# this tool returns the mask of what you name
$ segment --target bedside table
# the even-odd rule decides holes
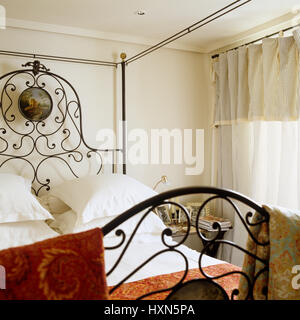
[[[213,245],[207,248],[207,250],[206,254],[212,257],[216,258],[220,243],[214,243]],[[202,230],[202,234],[207,238],[210,239],[214,237],[213,232],[214,234],[214,231],[210,231]],[[223,231],[222,230],[216,239],[217,240],[221,240],[224,238],[224,234],[225,234],[227,230]],[[201,238],[203,246],[204,247],[208,242]]]
[[[199,252],[203,249],[203,244],[196,231],[195,227],[191,227],[189,235],[183,244],[190,248]],[[172,238],[174,242],[179,242],[182,240],[186,233],[186,231],[179,230],[175,233],[173,232]]]
[[[206,241],[200,237],[199,236],[197,232],[195,227],[191,226],[190,232],[189,235],[183,244],[190,248],[199,252],[201,252],[206,244],[207,244],[207,241]],[[182,227],[176,225],[174,226],[171,225],[170,228],[174,228],[174,227],[178,228],[178,231],[176,232],[173,231],[172,239],[176,242],[180,242],[183,238],[185,236],[186,232],[185,230],[182,230]],[[207,249],[206,255],[216,258],[220,243],[214,243],[214,245]],[[201,229],[202,234],[207,238],[209,239],[213,238],[213,235],[214,231],[208,231]],[[224,235],[225,234],[227,230],[225,230],[220,233],[217,239],[223,239]]]

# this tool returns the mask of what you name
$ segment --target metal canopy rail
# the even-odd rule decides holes
[[[68,57],[49,55],[30,53],[26,52],[22,52],[10,51],[0,50],[0,55],[5,55],[19,57],[23,57],[36,59],[40,59],[56,61],[67,62],[85,64],[103,66],[113,67],[117,67],[119,63],[109,62],[105,61],[101,61],[88,59],[84,59]]]
[[[205,18],[199,21],[177,33],[170,37],[145,50],[134,56],[126,60],[126,64],[133,62],[145,56],[178,39],[202,27],[227,14],[252,1],[253,0],[249,0],[239,3],[243,0],[237,0],[217,11],[211,14]]]
[[[126,65],[139,59],[151,53],[184,36],[193,32],[198,29],[239,8],[252,1],[253,0],[237,0],[222,8],[216,11],[205,18],[178,32],[172,36],[143,51],[132,57],[124,61]],[[0,55],[4,55],[37,59],[39,59],[75,63],[85,64],[101,66],[116,67],[123,62],[114,62],[85,59],[58,56],[32,53],[24,52],[10,51],[0,50]]]

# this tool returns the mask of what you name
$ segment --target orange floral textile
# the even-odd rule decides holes
[[[113,292],[110,296],[110,300],[134,300],[147,293],[172,287],[173,286],[180,281],[184,274],[184,271],[169,274],[159,275],[138,281],[127,283],[125,283]],[[225,262],[224,264],[214,265],[203,268],[205,273],[210,276],[216,276],[235,271],[241,271],[241,268]],[[230,298],[233,290],[238,288],[240,274],[235,273],[214,281],[224,288]],[[195,279],[204,278],[204,277],[198,268],[189,270],[184,282]],[[170,291],[157,293],[147,297],[144,299],[153,300],[164,300],[169,295]],[[111,290],[113,287],[109,287]]]
[[[6,289],[0,291],[0,300],[7,300],[103,300],[108,298],[108,294],[104,263],[104,249],[102,239],[103,237],[101,229],[98,228],[84,232],[73,234],[60,236],[42,241],[29,245],[7,249],[0,251],[0,265],[5,266],[6,276]]]

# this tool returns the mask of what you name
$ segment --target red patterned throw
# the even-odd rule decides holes
[[[145,294],[155,291],[170,288],[180,281],[184,274],[183,270],[182,272],[178,272],[156,276],[138,281],[127,283],[125,283],[113,292],[110,296],[110,300],[134,300]],[[241,271],[241,268],[225,262],[224,264],[214,265],[203,268],[204,272],[208,275],[214,277],[231,272],[237,271]],[[240,274],[236,273],[215,280],[226,292],[230,299],[233,290],[238,288]],[[184,281],[185,282],[194,279],[205,278],[198,269],[190,269]],[[163,300],[169,295],[170,291],[158,293],[147,297],[144,299],[155,300]],[[112,290],[112,287],[108,288]]]
[[[108,298],[104,262],[104,251],[102,239],[103,238],[101,229],[97,228],[85,232],[61,236],[34,243],[35,244],[12,248],[0,251],[0,265],[4,266],[6,271],[6,290],[0,290],[0,300],[103,300]]]

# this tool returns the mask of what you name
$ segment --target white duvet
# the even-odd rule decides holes
[[[140,265],[156,253],[167,248],[162,242],[161,237],[161,233],[166,227],[156,215],[152,215],[147,217],[142,224],[147,227],[141,230],[149,232],[140,232],[135,235],[120,263],[112,273],[107,278],[108,285],[112,286],[117,284],[126,277]],[[145,265],[136,273],[125,281],[130,282],[139,280],[153,276],[186,270],[185,262],[182,256],[177,253],[168,253],[161,254]],[[137,214],[134,219],[131,218],[128,222],[121,225],[121,229],[126,231],[127,236],[126,241],[120,248],[111,250],[105,250],[105,258],[106,272],[110,271],[121,254],[128,240],[129,235],[137,224],[140,218]],[[74,227],[76,214],[72,210],[63,214],[55,215],[56,220],[63,233],[70,233]],[[188,258],[188,268],[197,268],[200,253],[182,245],[176,249],[179,250]],[[83,225],[82,228],[77,228],[77,232],[79,232],[97,227],[102,227],[112,219],[104,219],[95,219],[92,223]],[[106,248],[119,244],[121,239],[112,234],[113,232],[104,237],[104,244]],[[202,259],[202,266],[205,267],[211,265],[219,264],[224,262],[205,255]],[[177,243],[173,241],[171,237],[165,237],[168,244],[176,245]],[[152,228],[148,227],[152,224]]]
[[[134,240],[129,246],[120,263],[112,273],[107,278],[108,285],[111,286],[118,284],[123,279],[129,275],[133,270],[150,258],[154,254],[167,248],[162,242],[160,236],[148,234],[150,235],[136,235]],[[184,258],[176,252],[168,252],[160,255],[155,258],[150,262],[143,266],[139,271],[125,281],[127,282],[136,281],[153,276],[181,271],[186,270]],[[198,264],[200,253],[185,246],[182,245],[176,248],[181,251],[188,259],[188,269],[196,268],[200,265]],[[110,270],[120,255],[124,247],[124,243],[121,248],[110,250],[105,250],[105,255],[106,273]],[[224,263],[223,261],[204,255],[202,259],[202,267]],[[115,237],[111,237],[103,239],[105,247],[114,246],[120,242],[119,238]],[[169,237],[167,237],[167,243],[175,245],[176,243]]]
[[[126,277],[140,265],[153,255],[168,248],[161,242],[161,236],[157,234],[136,234],[116,269],[107,277],[107,282],[109,286],[116,285]],[[6,248],[29,244],[46,239],[54,237],[59,235],[51,229],[42,221],[32,221],[30,222],[24,222],[5,224],[1,224],[0,249],[6,249]],[[173,252],[166,252],[161,254],[145,265],[136,273],[125,281],[130,282],[139,280],[153,276],[181,271],[186,269],[184,258],[180,254]],[[200,253],[181,244],[177,249],[183,253],[188,260],[188,269],[197,268]],[[106,273],[110,270],[120,256],[123,249],[127,242],[128,238],[121,248],[111,250],[105,249],[105,259]],[[202,267],[224,263],[225,262],[204,255],[202,259]],[[105,247],[116,246],[120,241],[119,237],[104,237],[104,243]],[[173,241],[171,237],[165,237],[168,244],[176,245],[177,243]]]
[[[112,273],[107,277],[108,285],[112,286],[117,284],[126,277],[134,270],[153,255],[158,252],[167,248],[162,242],[161,233],[166,227],[156,215],[146,217],[143,223],[147,228],[141,229],[151,231],[146,233],[142,232],[136,234],[123,257],[120,263]],[[153,276],[186,270],[184,259],[177,253],[172,253],[168,252],[160,255],[144,266],[136,273],[125,281],[130,282],[139,280]],[[140,218],[137,214],[134,219],[129,220],[128,222],[121,225],[121,229],[126,231],[127,236],[126,241],[120,248],[112,250],[105,250],[105,264],[107,273],[114,266],[128,240],[129,235],[137,224]],[[65,233],[70,233],[74,227],[76,214],[72,210],[62,214],[54,215],[59,228]],[[188,258],[188,268],[197,268],[200,253],[185,246],[181,245],[178,249]],[[102,227],[112,219],[104,219],[95,219],[92,223],[84,225],[75,232],[79,232],[97,227]],[[121,239],[111,233],[103,238],[105,247],[111,247],[119,244]],[[225,261],[218,260],[205,255],[202,259],[202,267],[223,263]],[[176,245],[177,243],[173,241],[171,237],[166,237],[166,243]],[[156,221],[156,229],[154,227]],[[152,228],[148,227],[152,224]],[[153,220],[155,217],[157,220]]]

